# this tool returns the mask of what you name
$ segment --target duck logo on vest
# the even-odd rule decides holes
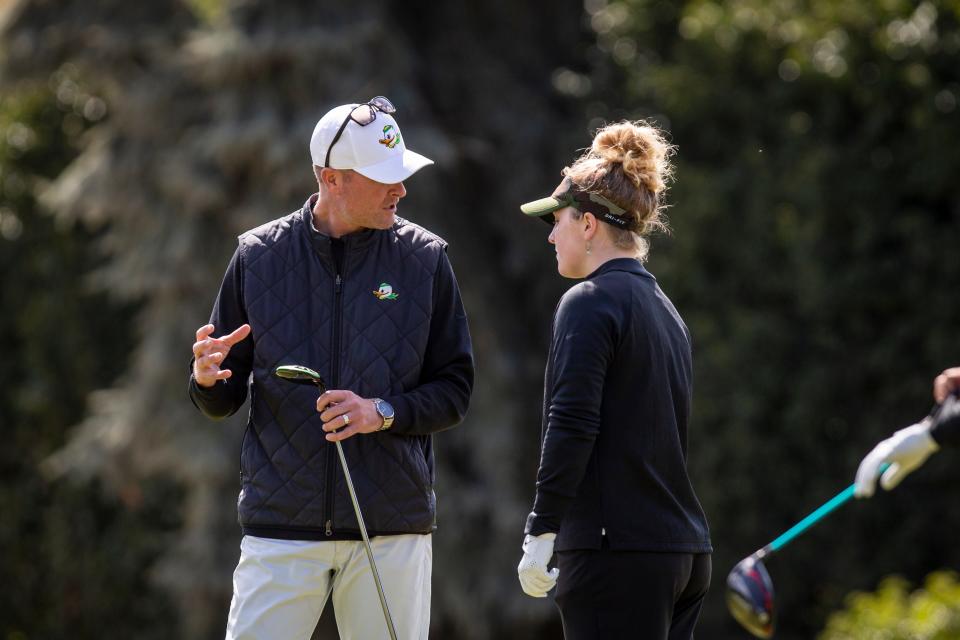
[[[393,292],[392,286],[390,284],[383,282],[385,283],[381,283],[378,290],[371,292],[380,300],[394,300],[398,298],[398,294]]]

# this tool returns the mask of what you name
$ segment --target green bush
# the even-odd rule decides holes
[[[946,640],[960,637],[960,582],[955,572],[939,571],[928,576],[924,587],[911,592],[909,583],[901,577],[892,576],[883,580],[875,593],[854,592],[847,597],[847,608],[831,615],[828,619],[826,629],[818,636],[820,640]]]

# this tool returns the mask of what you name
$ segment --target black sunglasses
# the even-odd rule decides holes
[[[366,126],[373,122],[376,118],[376,113],[379,111],[388,114],[392,114],[396,112],[395,106],[386,97],[378,96],[373,98],[367,103],[359,105],[350,111],[346,119],[344,120],[329,146],[325,157],[324,168],[330,168],[330,156],[333,147],[340,138],[348,123],[352,120],[361,126]]]

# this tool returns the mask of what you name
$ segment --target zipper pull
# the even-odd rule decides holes
[[[326,526],[325,535],[328,537],[332,536],[332,524],[331,520],[328,519],[326,522]]]
[[[342,279],[340,274],[339,273],[336,275],[335,286],[335,291],[336,295],[341,293],[342,285]]]

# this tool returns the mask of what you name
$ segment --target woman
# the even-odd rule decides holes
[[[669,157],[673,150],[656,129],[642,122],[624,121],[598,130],[590,149],[562,172],[564,177],[552,196],[521,206],[523,212],[552,224],[548,241],[556,247],[557,269],[563,277],[583,279],[562,297],[555,312],[545,380],[542,453],[533,512],[527,517],[523,557],[517,571],[526,594],[543,598],[559,579],[556,598],[567,640],[600,638],[691,639],[710,580],[712,551],[706,519],[686,472],[687,428],[691,403],[691,353],[689,333],[679,314],[642,263],[649,249],[645,236],[665,226],[662,201],[670,171]],[[558,556],[557,569],[546,570],[555,549]]]

